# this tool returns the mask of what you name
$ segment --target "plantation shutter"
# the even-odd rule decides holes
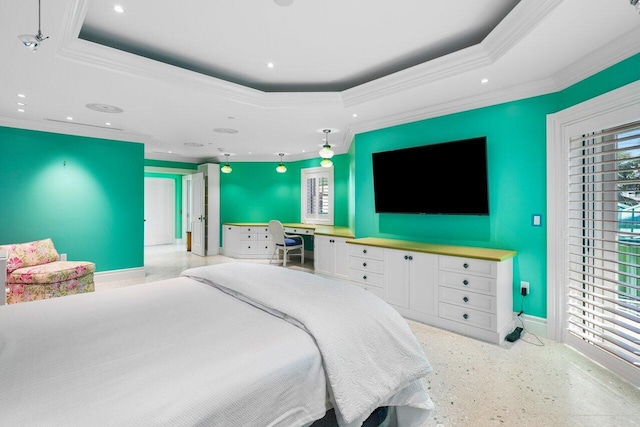
[[[569,253],[568,286],[568,332],[587,343],[635,367],[640,369],[640,142],[640,121],[631,124],[571,138],[569,142],[569,222],[568,249]]]
[[[301,197],[302,203],[301,218],[304,223],[333,225],[333,168],[321,168],[311,168],[302,170],[302,192]]]

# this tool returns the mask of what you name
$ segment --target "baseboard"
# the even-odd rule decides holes
[[[140,279],[145,277],[145,270],[143,266],[138,268],[134,268],[115,270],[99,272],[94,273],[94,283],[100,284],[124,280],[131,280]]]
[[[524,325],[525,331],[540,337],[547,338],[547,319],[545,318],[538,317],[524,314],[518,317],[516,312],[515,314],[514,312],[515,326],[520,326]]]

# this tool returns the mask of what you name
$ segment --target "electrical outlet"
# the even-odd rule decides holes
[[[529,295],[529,282],[523,281],[521,281],[520,284],[520,291],[522,296],[526,296]]]

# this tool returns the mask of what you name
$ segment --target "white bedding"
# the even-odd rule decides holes
[[[107,291],[4,306],[0,306],[0,425],[13,426],[55,425],[76,426],[298,426],[322,417],[328,407],[325,377],[320,355],[312,337],[298,328],[200,282],[183,277],[169,280]]]
[[[420,426],[428,416],[433,405],[420,379],[432,370],[417,340],[405,321],[394,309],[377,297],[360,288],[314,275],[273,266],[242,263],[230,263],[187,270],[181,274],[208,283],[285,319],[307,330],[313,337],[320,351],[328,381],[330,398],[340,426],[359,426],[376,407],[395,405],[399,426]]]

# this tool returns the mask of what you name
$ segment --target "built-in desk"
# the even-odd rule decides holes
[[[232,223],[223,223],[223,254],[230,257],[237,258],[270,258],[274,251],[274,244],[266,222],[234,222]],[[337,237],[346,239],[355,237],[348,227],[340,226],[332,226],[296,223],[283,223],[284,228],[286,233],[307,236],[311,238],[323,236]],[[305,253],[305,257],[314,258],[309,250],[309,254]]]

